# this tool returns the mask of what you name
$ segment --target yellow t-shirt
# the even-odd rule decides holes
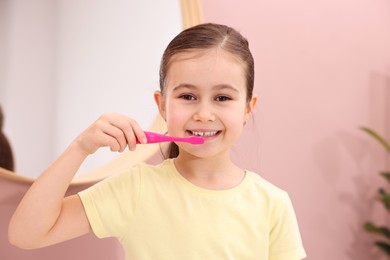
[[[253,172],[247,171],[244,180],[236,187],[226,190],[207,190],[194,185],[181,176],[170,159],[157,166],[142,164],[107,179],[79,193],[93,231],[99,237],[117,237],[123,247],[127,259],[136,260],[182,260],[227,259],[244,260],[248,259],[267,260],[302,260],[305,256],[294,211],[287,193],[276,187]]]

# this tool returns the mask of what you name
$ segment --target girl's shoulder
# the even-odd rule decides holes
[[[283,199],[287,199],[285,198],[289,196],[288,195],[286,191],[267,180],[258,174],[254,172],[250,171],[246,171],[251,184],[249,189],[254,189],[266,195]]]

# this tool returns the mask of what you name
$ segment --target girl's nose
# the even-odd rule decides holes
[[[205,104],[199,104],[199,105],[193,116],[193,118],[194,120],[203,122],[214,121],[215,119],[215,115],[209,105]]]

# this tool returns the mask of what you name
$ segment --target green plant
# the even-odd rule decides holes
[[[390,228],[382,226],[379,226],[368,220],[364,225],[365,230],[371,233],[377,234],[382,236],[386,240],[375,241],[374,244],[378,247],[390,257]],[[390,143],[388,142],[381,136],[376,132],[369,128],[365,127],[361,127],[361,129],[372,137],[380,143],[386,150],[390,155]],[[379,201],[382,203],[386,210],[390,213],[390,193],[383,188],[379,188],[378,193],[379,197]],[[390,172],[380,172],[380,175],[384,177],[389,184],[390,182]]]

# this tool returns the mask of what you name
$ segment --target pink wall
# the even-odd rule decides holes
[[[234,154],[235,160],[244,167],[254,170],[270,181],[289,192],[295,206],[308,259],[319,260],[356,260],[379,259],[378,252],[371,245],[373,237],[368,236],[361,228],[363,222],[370,218],[384,221],[386,216],[374,198],[377,188],[384,183],[376,172],[390,166],[381,147],[357,129],[359,125],[371,126],[390,139],[390,14],[390,2],[385,0],[361,1],[344,0],[308,1],[265,1],[201,0],[204,21],[224,23],[233,26],[248,37],[256,62],[256,91],[260,98],[260,102],[255,112],[255,120],[247,128],[241,143],[236,148]]]

